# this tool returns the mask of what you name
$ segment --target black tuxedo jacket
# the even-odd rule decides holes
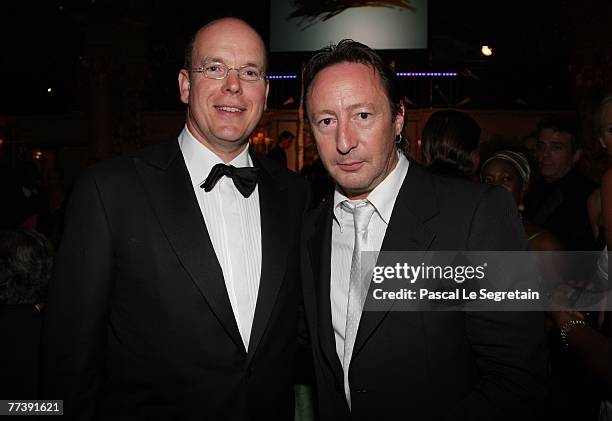
[[[303,237],[303,286],[306,315],[311,336],[321,420],[438,420],[445,419],[496,420],[508,417],[528,418],[536,400],[543,396],[546,364],[543,315],[534,313],[364,311],[359,326],[349,372],[352,406],[350,414],[344,395],[342,367],[336,352],[330,305],[330,264],[332,220],[331,202],[306,215]],[[524,250],[526,246],[522,226],[510,194],[499,188],[433,175],[411,162],[407,175],[397,197],[380,251],[465,250]]]
[[[297,176],[265,158],[252,155],[255,166],[260,167],[259,193],[262,245],[262,272],[249,348],[246,353],[231,307],[221,269],[210,239],[177,140],[93,166],[80,177],[70,201],[66,225],[51,284],[45,333],[45,398],[64,399],[67,415],[80,419],[247,420],[287,420],[293,417],[293,390],[297,341],[298,309],[301,298],[299,275],[299,231],[309,195],[308,185]]]

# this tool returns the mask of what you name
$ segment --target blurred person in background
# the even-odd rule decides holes
[[[541,179],[537,182],[526,198],[526,215],[530,221],[554,233],[562,242],[565,250],[595,250],[602,249],[596,243],[589,221],[587,210],[587,198],[597,185],[581,175],[577,166],[583,152],[577,125],[572,119],[556,117],[542,119],[538,126],[536,147],[536,151]]]
[[[480,173],[480,178],[483,183],[501,186],[510,192],[516,203],[523,223],[530,249],[535,251],[558,250],[562,250],[562,245],[558,238],[553,234],[532,223],[522,216],[522,213],[525,209],[523,202],[524,196],[528,190],[531,174],[531,169],[528,160],[522,153],[509,150],[503,150],[494,154],[483,163]]]
[[[594,115],[593,121],[594,131],[600,144],[606,153],[609,159],[609,163],[612,162],[612,94],[608,94],[601,102],[596,113]],[[608,195],[602,195],[602,188],[595,189],[589,197],[588,202],[589,219],[594,236],[598,239],[602,239],[606,237],[606,233],[604,229],[604,222],[603,203],[604,199],[612,195],[612,192],[608,192]],[[608,168],[602,179],[604,185],[612,175],[612,169]],[[610,233],[607,236],[607,244],[610,245]]]
[[[432,114],[425,125],[422,134],[422,149],[425,161],[425,166],[432,171],[444,175],[472,178],[478,169],[480,160],[478,149],[481,131],[480,127],[473,118],[459,111],[453,110],[442,110]]]
[[[287,166],[287,156],[285,151],[290,147],[295,137],[290,131],[284,130],[280,135],[274,147],[270,151],[267,156],[281,165],[285,167]]]
[[[43,310],[46,299],[48,281],[51,275],[53,249],[46,237],[35,231],[23,229],[0,230],[0,331],[2,339],[0,349],[0,399],[39,399],[40,357],[41,333],[43,317]]]
[[[15,228],[35,229],[48,235],[50,228],[51,212],[47,192],[43,185],[41,173],[34,162],[25,161],[17,164],[14,170],[9,174],[9,178],[3,186],[2,196],[4,204],[0,210],[0,228],[8,229]]]

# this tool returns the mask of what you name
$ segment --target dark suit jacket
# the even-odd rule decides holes
[[[293,391],[299,303],[301,299],[299,275],[299,230],[309,194],[308,185],[295,175],[264,158],[252,155],[255,165],[262,169],[259,184],[262,243],[262,273],[248,354],[244,348],[228,297],[221,269],[210,240],[177,140],[93,166],[80,178],[74,190],[68,210],[66,227],[51,284],[45,333],[45,396],[50,399],[65,399],[65,411],[81,419],[245,420],[250,419],[287,420],[293,417]]]
[[[545,229],[550,231],[560,238],[566,250],[600,250],[604,247],[604,243],[598,244],[593,234],[588,216],[587,205],[587,198],[598,186],[584,177],[579,173],[578,169],[574,168],[566,176],[552,183],[540,183],[535,185],[526,199],[526,215],[529,220]]]
[[[363,312],[358,331],[349,372],[352,406],[351,415],[345,400],[341,364],[336,353],[330,306],[330,259],[332,212],[332,201],[306,216],[303,237],[303,284],[305,308],[311,336],[320,410],[322,420],[430,420],[451,419],[496,420],[514,416],[524,420],[532,408],[532,400],[544,395],[543,381],[546,366],[543,316],[539,314],[488,312],[411,312],[393,311]],[[381,251],[462,250],[524,250],[526,246],[522,226],[510,195],[502,189],[430,174],[411,161],[408,173],[398,195],[382,246]]]

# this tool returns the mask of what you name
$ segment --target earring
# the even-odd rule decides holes
[[[524,212],[525,208],[524,204],[523,203],[519,203],[517,206],[517,209],[519,212],[520,213]]]
[[[401,133],[397,135],[395,139],[395,144],[398,145],[402,144],[404,140],[404,138],[402,134]]]

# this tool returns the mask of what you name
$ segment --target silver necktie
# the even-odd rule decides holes
[[[348,206],[344,209],[346,209],[353,214],[355,237],[351,265],[348,298],[347,313],[344,346],[343,366],[344,376],[344,388],[349,408],[351,407],[350,388],[348,378],[349,368],[361,315],[367,291],[365,291],[366,283],[364,277],[367,271],[362,271],[361,264],[362,258],[361,254],[367,239],[367,229],[371,218],[375,210],[374,206],[367,200],[356,204],[352,207]]]

